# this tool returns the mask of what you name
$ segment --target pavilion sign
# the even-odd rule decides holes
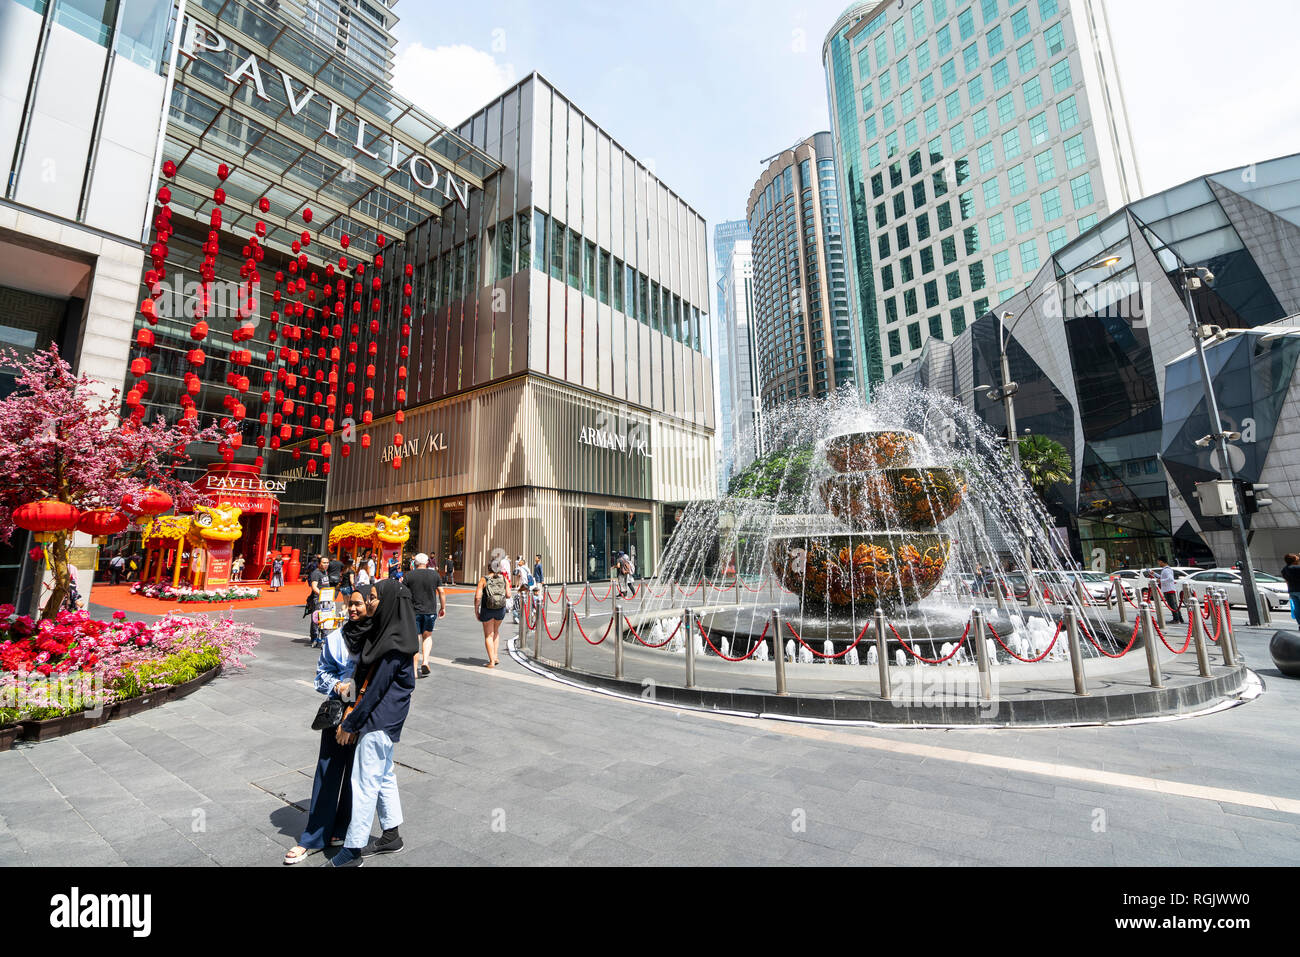
[[[390,134],[382,155],[366,147],[369,125],[361,116],[344,112],[338,104],[303,81],[251,53],[230,72],[222,75],[236,89],[246,81],[251,83],[256,96],[265,102],[271,99],[264,89],[268,78],[278,77],[283,86],[289,116],[297,116],[318,94],[329,106],[329,117],[324,134],[341,141],[338,129],[340,118],[346,116],[356,123],[355,142],[349,141],[355,152],[385,162],[393,171],[407,171],[415,183],[427,190],[440,189],[447,199],[455,199],[463,208],[468,209],[470,182],[458,180],[423,154],[413,150],[407,155],[403,155],[404,144]],[[200,52],[220,53],[228,49],[226,40],[210,28],[190,18],[179,51],[191,61]]]

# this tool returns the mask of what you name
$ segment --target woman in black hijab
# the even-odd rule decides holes
[[[332,866],[361,866],[364,854],[396,852],[404,846],[398,830],[402,818],[392,755],[409,711],[410,698],[415,686],[414,656],[420,646],[410,591],[398,581],[388,578],[373,585],[371,616],[344,626],[344,637],[350,651],[356,654],[355,680],[359,682],[359,701],[339,726],[336,738],[341,746],[358,739],[352,771],[352,814],[343,849],[330,861]],[[376,805],[383,835],[368,847]]]

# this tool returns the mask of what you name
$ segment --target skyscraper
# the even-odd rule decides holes
[[[861,318],[855,329],[857,358],[872,385],[893,375],[919,356],[928,338],[949,338],[1029,282],[1049,255],[1141,192],[1102,0],[923,0],[910,4],[872,1],[852,4],[830,29],[823,48],[841,189],[846,197],[850,279]]]
[[[723,293],[722,334],[720,338],[726,341],[729,366],[727,379],[730,391],[729,404],[731,415],[723,423],[720,431],[729,436],[732,457],[729,464],[733,474],[744,469],[763,451],[760,428],[760,393],[753,319],[754,307],[751,240],[735,241],[721,284]]]
[[[732,417],[729,350],[728,336],[721,323],[725,322],[726,294],[725,289],[726,275],[734,246],[738,240],[749,240],[749,224],[743,220],[723,222],[717,225],[714,232],[714,247],[716,276],[716,299],[717,307],[715,315],[719,317],[716,354],[717,358],[718,408],[721,423],[729,423]],[[732,473],[733,450],[731,443],[731,429],[724,427],[719,430],[721,439],[719,447],[719,488],[724,492]]]
[[[824,395],[854,380],[851,320],[831,135],[821,131],[773,158],[751,192],[747,206],[753,249],[754,298],[753,313],[763,411],[795,398]]]

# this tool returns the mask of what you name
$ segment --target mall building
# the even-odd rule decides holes
[[[411,265],[415,304],[409,361],[413,370],[401,425],[396,422],[394,370],[380,370],[371,445],[335,462],[329,481],[328,523],[366,519],[378,508],[411,516],[411,549],[455,558],[458,580],[475,579],[495,550],[542,557],[549,581],[607,580],[617,551],[633,555],[638,575],[649,575],[687,502],[715,495],[716,478],[707,232],[703,218],[551,84],[534,72],[453,131],[500,166],[468,200],[407,231],[400,256]],[[379,350],[392,355],[395,328]]]

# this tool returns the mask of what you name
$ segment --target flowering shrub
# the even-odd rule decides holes
[[[131,589],[131,594],[162,600],[174,600],[182,603],[193,602],[205,603],[256,599],[262,593],[258,588],[231,585],[224,588],[198,590],[183,586],[177,587],[160,583],[135,583]]]
[[[124,612],[114,612],[111,621],[94,620],[85,611],[61,612],[54,618],[36,622],[29,616],[16,615],[13,605],[0,605],[0,724],[15,720],[50,717],[83,711],[188,680],[219,663],[227,668],[244,668],[243,658],[251,655],[259,636],[251,626],[225,618],[171,613],[153,622],[126,622]]]

